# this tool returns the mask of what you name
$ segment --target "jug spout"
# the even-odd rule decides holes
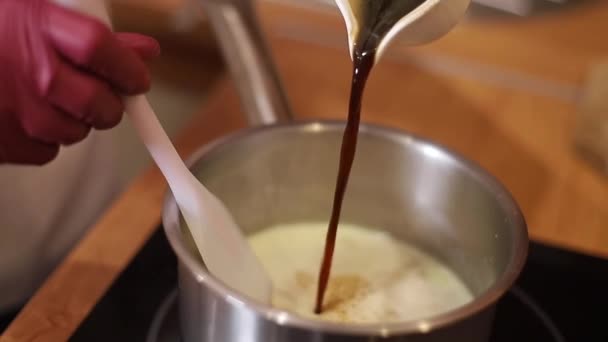
[[[240,97],[243,109],[251,125],[264,125],[291,120],[292,113],[277,70],[270,52],[263,35],[254,6],[251,0],[202,0],[204,10],[214,32]]]

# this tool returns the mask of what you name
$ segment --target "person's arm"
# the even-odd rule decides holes
[[[59,152],[60,146],[74,144],[84,139],[91,129],[110,129],[120,122],[124,109],[121,97],[146,92],[150,86],[150,75],[143,60],[159,55],[159,45],[153,38],[133,33],[113,33],[99,21],[63,8],[46,0],[0,0],[0,163],[36,164],[41,165],[53,160]]]

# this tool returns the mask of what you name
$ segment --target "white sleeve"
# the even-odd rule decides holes
[[[23,303],[34,291],[94,222],[120,189],[118,173],[112,171],[116,156],[111,145],[93,132],[84,142],[62,150],[56,160],[42,167],[30,166],[14,166],[0,165],[0,294],[0,313],[10,308]]]

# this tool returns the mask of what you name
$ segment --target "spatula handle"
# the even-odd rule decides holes
[[[179,198],[185,198],[175,191],[187,191],[191,186],[189,178],[192,176],[180,157],[156,116],[144,94],[131,97],[125,97],[125,106],[128,116],[131,120],[133,125],[141,140],[147,148],[151,156],[161,170],[175,196]],[[92,16],[99,19],[111,28],[111,23],[106,4],[104,0],[53,0],[58,4],[63,6]]]
[[[128,116],[143,143],[163,174],[176,198],[185,198],[187,190],[192,188],[191,179],[192,175],[177,152],[173,144],[161,125],[149,103],[144,95],[139,95],[133,97],[125,98],[125,105]]]

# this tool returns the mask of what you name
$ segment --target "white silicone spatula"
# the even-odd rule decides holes
[[[384,53],[387,46],[397,37],[400,42],[406,45],[420,45],[428,43],[439,38],[449,32],[460,20],[464,15],[472,0],[427,0],[412,11],[402,13],[401,18],[388,32],[382,39],[377,49],[375,60],[378,61]],[[359,20],[358,15],[361,11],[357,7],[369,1],[381,1],[379,0],[335,0],[338,7],[345,21],[348,34],[348,41],[351,57],[353,56],[354,44],[359,33]]]
[[[138,134],[166,179],[200,253],[210,273],[237,291],[263,303],[269,303],[272,291],[271,281],[226,207],[195,178],[179,156],[145,97],[141,95],[125,99],[126,112]],[[96,17],[111,26],[103,0],[54,0],[57,3]]]

